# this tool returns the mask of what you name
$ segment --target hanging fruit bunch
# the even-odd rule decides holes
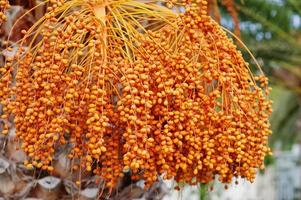
[[[160,176],[189,184],[208,183],[218,174],[220,182],[227,183],[231,182],[233,177],[243,177],[251,181],[255,180],[255,168],[263,168],[263,159],[270,151],[268,144],[268,136],[271,132],[268,118],[271,112],[271,103],[268,98],[269,92],[267,78],[262,74],[254,76],[240,53],[221,27],[207,15],[208,2],[204,0],[193,1],[189,0],[159,3],[128,0],[121,1],[79,0],[53,0],[44,2],[49,4],[47,14],[30,29],[23,32],[24,36],[17,54],[12,59],[8,59],[0,75],[0,97],[4,113],[1,117],[5,127],[2,133],[7,134],[10,127],[9,117],[14,116],[17,137],[22,141],[22,148],[27,154],[29,159],[24,164],[29,168],[40,168],[44,170],[53,171],[52,161],[56,152],[61,146],[70,145],[69,159],[79,161],[80,165],[72,168],[92,172],[105,181],[108,188],[114,188],[125,172],[130,172],[133,180],[145,180],[147,187],[151,186]],[[30,45],[26,48],[21,45],[29,41]],[[184,12],[174,12],[183,8]]]
[[[4,15],[4,11],[9,8],[9,4],[8,0],[0,0],[0,27],[5,20],[6,22],[6,16]]]

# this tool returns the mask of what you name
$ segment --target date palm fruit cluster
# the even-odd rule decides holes
[[[6,22],[6,16],[4,15],[4,11],[9,8],[9,4],[8,0],[0,0],[0,27],[5,20]]]
[[[254,180],[257,168],[262,168],[265,155],[270,153],[267,136],[271,133],[268,118],[271,111],[271,103],[268,98],[269,92],[267,78],[262,74],[254,77],[241,54],[222,28],[207,15],[207,0],[167,2],[173,8],[185,8],[185,12],[177,13],[163,5],[129,0],[124,1],[50,0],[47,14],[30,29],[25,31],[19,52],[2,67],[0,86],[0,97],[4,112],[1,117],[4,124],[3,134],[7,134],[10,127],[9,117],[14,116],[17,137],[22,141],[22,149],[29,155],[25,165],[29,168],[39,168],[53,172],[52,164],[54,155],[61,146],[71,145],[68,157],[73,161],[78,161],[80,165],[74,165],[72,170],[91,171],[105,181],[108,188],[114,188],[125,172],[130,172],[133,180],[145,180],[147,188],[161,176],[190,184],[209,183],[217,174],[220,181],[226,183],[231,182],[233,177],[243,177],[250,181]],[[22,43],[31,41],[29,47],[22,47]]]

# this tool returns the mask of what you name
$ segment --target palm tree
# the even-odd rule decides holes
[[[300,106],[296,96],[300,94],[300,81],[301,73],[298,67],[301,65],[301,51],[299,26],[297,28],[292,19],[296,16],[300,15],[301,5],[298,0],[290,0],[278,5],[267,0],[262,3],[262,0],[240,1],[236,1],[236,7],[238,11],[241,27],[241,37],[254,55],[262,64],[266,73],[270,75],[275,89],[272,97],[275,101],[274,107],[275,113],[271,118],[273,126],[274,134],[271,139],[272,143],[277,143],[280,139],[283,143],[283,148],[289,148],[292,143],[297,139],[296,123],[300,118]],[[42,174],[33,174],[18,166],[18,162],[24,158],[15,158],[14,162],[8,162],[4,158],[0,163],[0,176],[4,177],[8,186],[7,192],[15,191],[17,195],[7,197],[15,198],[37,194],[51,198],[58,198],[59,195],[64,194],[63,198],[69,198],[73,195],[79,195],[83,199],[92,199],[98,186],[87,181],[87,187],[89,188],[78,193],[75,185],[63,178],[66,168],[69,164],[63,156],[58,156],[57,163],[60,169],[56,174],[63,179],[57,179],[54,177],[48,177]],[[163,182],[157,182],[149,192],[150,193],[146,193],[129,180],[126,176],[121,184],[119,193],[115,193],[115,199],[130,199],[136,197],[145,196],[151,199],[155,196],[162,196],[166,191]],[[230,29],[233,27],[228,13],[221,5],[222,23]],[[38,3],[32,1],[11,1],[11,3],[22,5],[29,9]],[[3,146],[14,148],[17,144],[13,141],[4,141]],[[32,13],[32,17],[27,18],[24,23],[32,24],[32,19],[42,14],[38,13]],[[15,154],[15,150],[2,152],[3,156],[10,157]],[[15,184],[21,180],[24,181],[23,187],[17,189]],[[249,62],[253,63],[252,57],[245,51],[245,55],[249,58]],[[17,31],[12,33],[16,35],[16,40],[21,37]],[[11,176],[13,173],[19,174],[23,178]],[[29,190],[35,185],[39,185],[35,191]],[[285,93],[283,88],[289,88],[292,90]],[[287,105],[290,109],[286,109],[284,105]],[[43,12],[45,8],[38,11]],[[289,85],[286,80],[290,80]],[[40,179],[40,175],[45,178]]]

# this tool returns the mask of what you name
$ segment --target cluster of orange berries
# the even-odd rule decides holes
[[[139,43],[133,44],[131,51],[133,59],[126,57],[123,51],[125,38],[115,36],[87,10],[67,12],[68,16],[54,14],[55,9],[64,6],[64,1],[53,1],[40,32],[42,38],[29,52],[22,48],[14,59],[8,60],[1,77],[0,88],[0,98],[5,111],[1,118],[7,120],[10,114],[13,114],[18,137],[23,141],[22,147],[29,157],[26,166],[52,171],[52,163],[55,152],[62,146],[71,145],[69,159],[80,161],[80,166],[74,166],[72,170],[79,169],[91,171],[105,181],[108,188],[113,188],[125,172],[130,172],[133,180],[145,180],[148,188],[162,175],[167,179],[193,184],[211,182],[217,174],[221,182],[230,183],[233,177],[241,176],[251,181],[255,178],[255,169],[263,166],[263,160],[266,154],[271,153],[267,143],[270,132],[268,118],[271,111],[271,103],[268,99],[269,91],[267,79],[264,75],[253,77],[241,54],[219,25],[207,15],[207,0],[198,0],[197,2],[185,1],[185,13],[181,13],[175,20],[176,29],[171,25],[164,25],[160,30],[150,30],[137,36]]]
[[[5,106],[5,100],[11,95],[10,90],[7,86],[6,88],[6,83],[10,81],[10,76],[7,76],[9,74],[5,73],[9,70],[6,70],[12,67],[8,65],[9,66],[0,66],[0,113],[0,134],[2,131],[2,134],[7,135],[9,131],[10,126],[9,119],[8,121],[9,117],[6,113],[3,113],[7,111],[7,109]],[[2,25],[7,19],[7,18],[4,13],[5,10],[9,9],[10,5],[8,0],[0,0],[0,29]],[[7,75],[5,76],[4,76],[5,74]]]
[[[7,0],[0,0],[0,27],[1,25],[5,20],[6,22],[6,16],[4,15],[4,11],[9,8],[9,1]]]
[[[121,80],[124,98],[117,103],[121,120],[126,128],[123,135],[125,139],[123,160],[125,165],[138,174],[142,168],[141,178],[150,184],[157,179],[158,174],[164,174],[167,179],[174,178],[178,182],[184,182],[192,184],[211,182],[217,173],[221,182],[231,182],[234,176],[242,176],[251,181],[255,178],[255,168],[263,166],[263,159],[270,150],[267,146],[267,140],[270,133],[268,117],[271,112],[271,103],[267,98],[269,91],[267,87],[267,78],[263,76],[252,77],[242,56],[217,23],[210,19],[205,12],[199,16],[197,6],[191,5],[181,17],[179,25],[181,31],[166,27],[157,32],[151,32],[141,38],[140,49],[144,49],[147,54],[140,54],[136,51],[137,59],[133,66],[122,65],[121,68],[125,75]],[[175,47],[173,42],[179,34],[183,34]],[[202,11],[206,10],[207,2],[202,0]]]

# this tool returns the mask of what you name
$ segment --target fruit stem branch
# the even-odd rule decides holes
[[[102,54],[104,59],[103,62],[104,60],[104,65],[106,65],[107,61],[107,55],[106,51],[107,41],[107,37],[106,20],[106,5],[103,1],[103,3],[95,7],[94,10],[96,18],[100,20],[102,22],[103,30],[103,37],[102,35],[104,44],[105,49],[104,47]]]

